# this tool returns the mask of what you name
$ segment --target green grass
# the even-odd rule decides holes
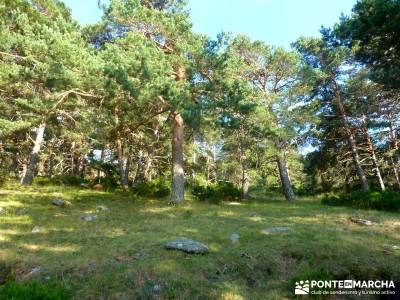
[[[60,286],[76,299],[294,299],[294,281],[300,279],[400,279],[400,251],[388,250],[387,245],[400,245],[400,215],[395,213],[359,210],[343,207],[332,207],[321,205],[319,199],[303,199],[291,204],[276,196],[263,200],[215,205],[190,200],[180,207],[167,206],[168,199],[145,199],[121,192],[107,193],[69,187],[37,186],[22,188],[14,183],[0,189],[0,206],[5,208],[6,212],[0,215],[0,265],[10,267],[9,278],[20,278],[38,265],[46,269],[43,273],[28,280]],[[191,255],[163,249],[165,242],[180,237],[188,237],[208,244],[211,251],[208,255]],[[262,235],[261,230],[273,226],[292,226],[292,234]],[[97,205],[106,205],[110,210],[97,213],[100,218],[90,223],[80,219],[85,212],[96,212]],[[379,225],[364,227],[348,222],[349,216],[373,220]],[[49,203],[55,196],[70,201],[71,205],[60,208]],[[232,245],[230,235],[235,232],[240,235],[239,243]],[[31,233],[35,225],[42,227],[40,233]],[[159,293],[152,291],[156,283],[162,287]]]

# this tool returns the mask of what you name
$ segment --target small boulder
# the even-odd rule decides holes
[[[30,279],[39,275],[43,273],[46,269],[42,267],[39,266],[34,268],[28,273],[23,275],[18,279],[22,280],[25,280]]]
[[[240,238],[239,234],[235,233],[233,233],[230,238],[231,242],[234,243],[238,242]]]
[[[261,233],[266,235],[270,235],[277,234],[285,232],[290,232],[292,229],[289,227],[273,227],[262,230]]]
[[[369,220],[356,218],[350,217],[350,221],[359,225],[365,226],[369,226],[373,225],[373,222]]]
[[[52,204],[56,206],[62,207],[66,205],[66,202],[62,199],[57,198],[52,200]]]
[[[162,289],[161,285],[159,284],[155,284],[152,289],[153,293],[156,294],[160,294]]]
[[[31,232],[34,233],[40,233],[41,231],[41,230],[40,226],[36,226],[38,225],[34,226]]]
[[[20,208],[19,210],[18,208],[17,214],[19,215],[23,215],[27,214],[29,210],[27,209],[29,208]]]
[[[97,207],[98,211],[105,211],[109,210],[107,206],[103,205],[100,205]]]
[[[81,219],[85,221],[93,221],[97,219],[98,217],[97,215],[93,214],[87,214],[81,217]]]
[[[208,246],[204,244],[197,241],[192,240],[184,238],[183,239],[175,240],[168,242],[165,246],[166,249],[183,251],[184,252],[192,254],[202,254],[210,252]]]

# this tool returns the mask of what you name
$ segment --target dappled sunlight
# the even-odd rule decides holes
[[[253,216],[248,218],[247,219],[253,222],[264,222],[266,219],[263,217],[257,216]]]
[[[245,204],[238,202],[228,202],[227,205],[234,206],[242,206]]]
[[[56,253],[71,252],[77,252],[80,248],[81,247],[68,245],[63,245],[49,246],[37,244],[25,243],[20,246],[20,247],[30,251],[46,251]]]
[[[220,211],[218,212],[218,216],[225,217],[237,216],[238,214],[238,213],[231,211],[223,210],[225,211]]]
[[[138,211],[141,212],[146,213],[159,214],[172,211],[174,209],[171,207],[155,207],[151,208],[145,208]]]
[[[223,291],[220,298],[222,300],[248,300],[241,294],[240,289],[238,286],[232,283],[226,283],[224,286]]]

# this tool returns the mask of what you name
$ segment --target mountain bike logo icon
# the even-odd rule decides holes
[[[295,289],[295,294],[298,295],[305,295],[309,294],[309,280],[304,281],[296,282]]]

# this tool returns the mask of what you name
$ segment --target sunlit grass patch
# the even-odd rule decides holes
[[[233,205],[224,202],[217,205],[189,200],[181,207],[170,207],[167,199],[147,199],[118,191],[114,193],[98,192],[85,189],[50,186],[41,187],[35,186],[18,190],[17,185],[1,190],[0,206],[6,208],[6,212],[0,215],[0,262],[12,268],[12,274],[25,274],[37,266],[47,268],[46,276],[50,276],[51,280],[65,285],[74,299],[98,298],[133,299],[157,298],[166,299],[280,299],[293,297],[293,280],[302,276],[327,274],[334,279],[358,278],[363,279],[400,278],[400,252],[390,246],[400,246],[399,215],[395,213],[359,210],[343,207],[329,207],[320,205],[318,199],[302,199],[294,204],[279,200],[267,201],[255,200],[243,202]],[[208,244],[211,253],[205,255],[191,255],[163,249],[166,242],[181,237],[186,237]],[[348,221],[350,217],[371,219],[377,225],[371,226],[361,226]],[[261,233],[265,228],[289,226],[290,231],[267,235]],[[71,205],[59,207],[50,204],[54,197],[70,201]],[[89,212],[99,216],[96,220],[88,222],[81,219],[82,215]],[[240,236],[236,244],[230,238],[234,232]],[[36,225],[41,229],[37,234],[31,231]],[[46,280],[40,274],[31,280]],[[102,204],[109,209],[102,211],[97,208]]]

